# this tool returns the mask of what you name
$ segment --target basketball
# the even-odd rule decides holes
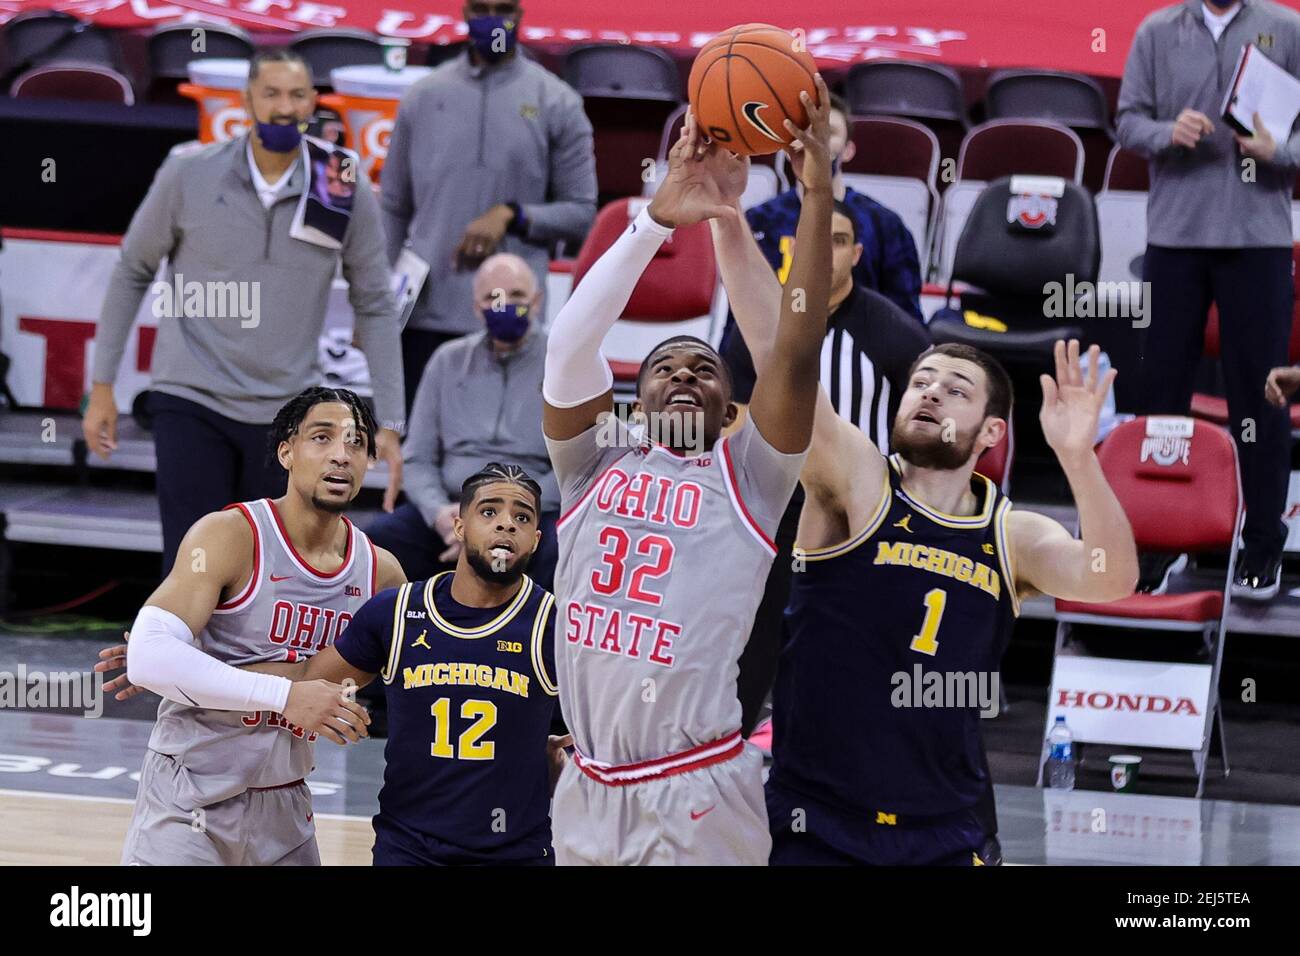
[[[817,65],[798,38],[787,31],[771,25],[754,23],[737,26],[722,32],[703,47],[695,59],[688,81],[689,100],[701,128],[708,136],[734,152],[748,156],[774,153],[792,140],[783,123],[788,118],[799,128],[805,128],[809,119],[798,95],[804,90],[816,98],[815,80]]]

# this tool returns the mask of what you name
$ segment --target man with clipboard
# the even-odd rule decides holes
[[[1288,415],[1265,400],[1263,387],[1271,368],[1285,365],[1293,308],[1291,197],[1300,160],[1300,135],[1292,123],[1274,133],[1256,111],[1242,115],[1243,101],[1276,104],[1298,96],[1289,87],[1300,74],[1300,13],[1266,0],[1187,0],[1152,13],[1140,25],[1129,55],[1118,100],[1117,129],[1120,145],[1150,159],[1147,247],[1143,262],[1150,320],[1142,346],[1141,414],[1186,414],[1189,409],[1210,304],[1218,304],[1229,429],[1238,443],[1247,516],[1231,593],[1236,597],[1266,601],[1278,594],[1285,527],[1281,519],[1288,487],[1290,436]],[[1238,83],[1244,68],[1251,84]]]

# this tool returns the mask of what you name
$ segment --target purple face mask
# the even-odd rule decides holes
[[[302,123],[279,124],[256,121],[255,124],[258,138],[264,148],[271,152],[282,153],[288,153],[298,148],[307,125]]]
[[[514,51],[517,40],[517,23],[515,19],[498,16],[470,17],[466,22],[470,41],[481,57],[489,62],[496,62],[510,55]]]
[[[499,309],[489,307],[482,310],[482,314],[491,337],[500,341],[511,343],[519,341],[526,333],[529,327],[529,306],[525,304],[506,303]]]

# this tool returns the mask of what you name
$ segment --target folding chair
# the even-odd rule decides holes
[[[1053,671],[1043,736],[1048,733],[1056,715],[1064,712],[1077,742],[1191,751],[1197,775],[1196,797],[1202,796],[1215,719],[1218,725],[1225,777],[1229,773],[1226,740],[1218,690],[1231,581],[1243,515],[1236,445],[1225,430],[1187,417],[1151,416],[1120,424],[1099,446],[1098,459],[1131,524],[1138,550],[1177,553],[1230,552],[1222,588],[1160,594],[1140,593],[1106,604],[1056,600],[1057,631]],[[1201,634],[1206,662],[1190,664],[1090,657],[1071,638],[1076,624]],[[1043,785],[1043,767],[1040,761],[1038,785]]]

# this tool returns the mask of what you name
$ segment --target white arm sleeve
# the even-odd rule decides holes
[[[604,338],[623,312],[642,274],[663,242],[672,235],[673,230],[659,225],[650,216],[647,208],[643,209],[620,237],[593,265],[557,315],[549,331],[542,396],[548,404],[560,408],[574,407],[596,398],[613,387],[613,378],[607,361],[600,348]]]
[[[198,707],[246,712],[261,710],[283,712],[293,682],[284,677],[241,670],[217,660],[194,646],[195,638],[184,621],[174,614],[159,607],[146,605],[141,609],[130,632],[127,657],[127,673],[131,683],[148,689],[174,702]]]

